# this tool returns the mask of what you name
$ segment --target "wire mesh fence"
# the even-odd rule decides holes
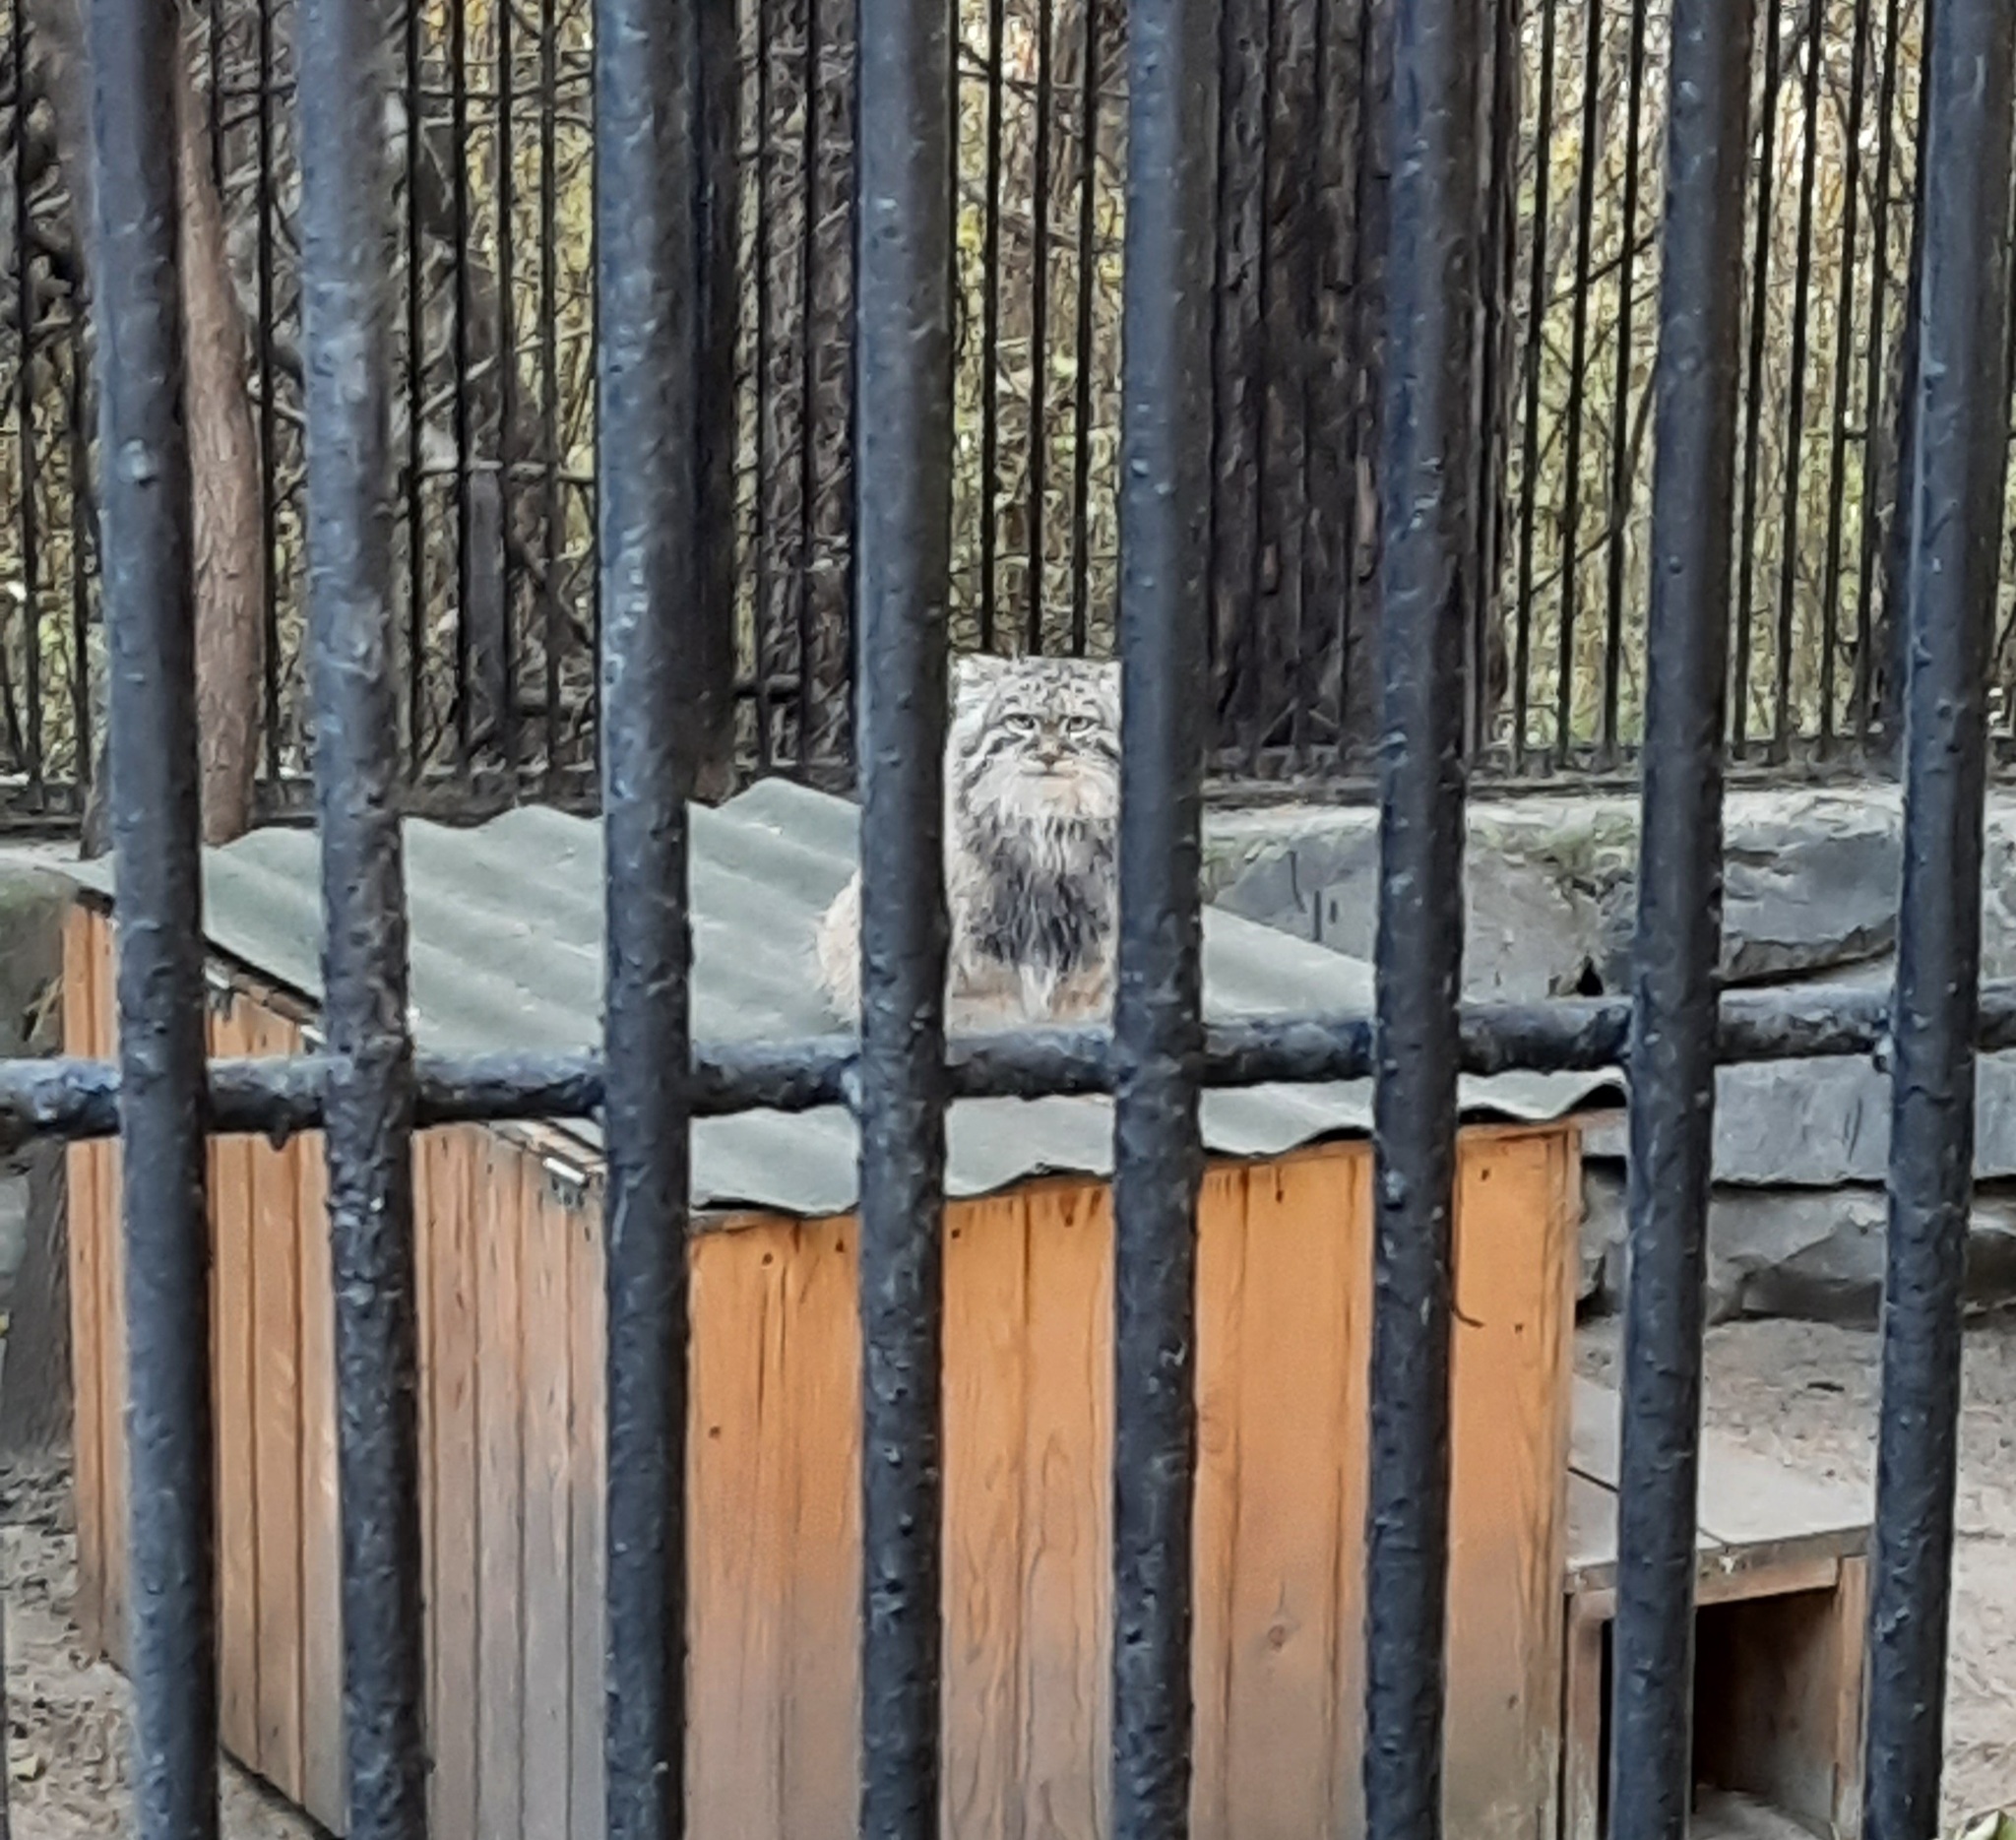
[[[395,263],[403,761],[410,780],[455,799],[593,799],[598,746],[592,23],[588,0],[429,0],[396,18],[391,114],[401,227]],[[1480,467],[1465,737],[1474,772],[1516,778],[1629,770],[1642,732],[1653,377],[1670,0],[1493,0],[1490,71],[1480,85]],[[1389,0],[1228,0],[1220,17],[1211,316],[1210,685],[1214,770],[1230,781],[1365,779],[1373,751],[1380,370],[1387,348]],[[1886,756],[1899,681],[1886,590],[1911,242],[1923,0],[1775,0],[1755,22],[1729,742],[1732,760],[1772,769]],[[1126,117],[1124,10],[1116,0],[960,0],[956,21],[952,640],[957,648],[1111,654],[1118,593],[1119,334]],[[714,312],[724,398],[711,408],[703,591],[733,606],[713,673],[723,770],[851,779],[854,534],[863,492],[853,470],[856,78],[853,8],[837,0],[744,0],[713,56]],[[207,811],[299,806],[307,763],[295,0],[216,0],[184,18],[182,224],[192,344],[187,390],[196,471]],[[79,201],[86,153],[79,0],[16,0],[4,32],[9,302],[0,330],[0,814],[71,823],[86,800],[101,695]],[[2016,555],[2008,556],[1991,673],[1997,737],[2016,722]]]

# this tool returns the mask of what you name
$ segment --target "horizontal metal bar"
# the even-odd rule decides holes
[[[603,1104],[603,1062],[598,1052],[418,1055],[416,1124],[593,1118]],[[1481,1077],[1513,1072],[1590,1072],[1623,1068],[1628,1052],[1630,1002],[1606,998],[1464,1006],[1460,1034],[1463,1072]],[[1721,1065],[1886,1055],[1890,1013],[1889,990],[1810,987],[1794,994],[1733,994],[1722,998],[1715,1057]],[[1198,1079],[1210,1090],[1359,1080],[1372,1075],[1372,1023],[1369,1014],[1338,1011],[1208,1026]],[[792,1113],[853,1102],[857,1042],[850,1034],[759,1046],[696,1045],[691,1095],[695,1117],[724,1116],[759,1110]],[[1110,1038],[1102,1029],[1047,1028],[954,1037],[946,1047],[948,1094],[956,1099],[1099,1095],[1111,1092]],[[118,1073],[112,1063],[79,1058],[0,1060],[0,1149],[39,1136],[83,1140],[117,1134]],[[331,1055],[212,1060],[207,1119],[212,1132],[278,1136],[319,1128]],[[1984,1052],[2016,1051],[2016,980],[1983,984],[1978,1047]]]

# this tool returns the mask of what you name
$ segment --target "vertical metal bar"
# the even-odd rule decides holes
[[[1096,203],[1102,46],[1098,0],[1086,0],[1079,133],[1080,187],[1078,203],[1073,450],[1070,652],[1084,657],[1088,644],[1093,391],[1093,378],[1097,355],[1095,345]]]
[[[647,0],[596,0],[595,204],[598,312],[597,410],[600,539],[603,805],[607,859],[607,1328],[606,1780],[608,1840],[671,1840],[684,1830],[686,1473],[688,1296],[690,934],[687,900],[687,813],[695,767],[693,645],[700,618],[698,411],[700,338],[698,9]]]
[[[987,20],[987,113],[982,239],[981,419],[981,482],[979,642],[982,652],[992,652],[995,642],[996,603],[996,558],[999,507],[999,335],[1002,272],[999,260],[1004,98],[1003,48],[1007,0],[989,0]]]
[[[1566,466],[1562,519],[1554,751],[1558,764],[1567,765],[1572,748],[1575,670],[1575,631],[1580,596],[1581,455],[1585,407],[1589,310],[1592,287],[1592,248],[1597,169],[1601,161],[1599,134],[1604,0],[1582,0],[1587,13],[1578,181],[1574,298],[1572,308],[1569,374],[1564,435]]]
[[[420,0],[406,0],[404,97],[407,123],[405,185],[407,213],[406,267],[407,419],[406,495],[408,650],[407,665],[409,771],[417,781],[427,753],[426,722],[427,600],[424,466],[426,403],[425,244],[418,202],[426,121],[423,57],[424,10]]]
[[[26,0],[17,0],[11,10],[11,50],[15,98],[11,114],[13,140],[15,283],[18,346],[17,394],[22,602],[25,647],[24,672],[27,707],[26,768],[32,799],[38,803],[44,789],[38,494],[38,458],[34,424],[33,334],[36,315],[32,257],[32,220],[27,127],[28,62]]]
[[[515,89],[513,28],[515,0],[501,0],[495,10],[497,94],[495,118],[498,314],[497,350],[500,412],[496,447],[501,539],[509,545],[515,504],[516,434],[521,382],[518,368],[515,241],[516,195],[513,135]],[[518,668],[516,638],[516,589],[508,559],[499,557],[500,584],[498,683],[503,707],[494,712],[507,783],[515,799],[521,751],[517,726]]]
[[[1784,496],[1777,618],[1772,757],[1782,762],[1788,755],[1793,737],[1792,683],[1798,561],[1799,499],[1806,419],[1806,365],[1808,357],[1814,204],[1819,127],[1819,82],[1824,53],[1824,11],[1815,7],[1808,15],[1803,87],[1803,139],[1796,251],[1785,454]]]
[[[1635,945],[1628,1213],[1632,1252],[1626,1309],[1611,1767],[1611,1831],[1617,1840],[1685,1840],[1691,1783],[1693,1598],[1707,1210],[1711,1174],[1722,867],[1723,739],[1728,684],[1729,602],[1752,40],[1752,0],[1676,0],[1674,9],[1656,407],[1642,837]]]
[[[1905,838],[1893,1041],[1888,1263],[1883,1317],[1883,1380],[1872,1573],[1865,1832],[1871,1840],[1931,1840],[1938,1818],[1961,1375],[1961,1292],[1974,1165],[1987,658],[1997,581],[2009,420],[2005,337],[2008,302],[2012,77],[2016,46],[2000,0],[1937,0],[1931,16],[1920,139],[1922,240],[1912,455],[1899,504],[1906,521],[1901,608],[1907,627]]]
[[[1835,357],[1828,481],[1828,509],[1823,579],[1822,637],[1819,689],[1819,753],[1823,759],[1831,753],[1837,726],[1835,705],[1847,484],[1845,472],[1850,416],[1861,172],[1860,138],[1864,111],[1871,16],[1871,0],[1856,0],[1844,164],[1841,273],[1835,319]],[[1866,467],[1874,452],[1872,430],[1864,428],[1864,494],[1870,490]],[[1880,346],[1881,327],[1872,317],[1867,335],[1872,349]]]
[[[1602,759],[1611,767],[1617,760],[1631,481],[1631,428],[1630,406],[1635,296],[1635,266],[1648,0],[1631,0],[1631,24],[1628,56],[1628,92],[1618,308],[1615,332],[1617,349],[1611,424],[1606,631],[1601,736]]]
[[[1379,776],[1381,873],[1376,950],[1375,1225],[1368,1505],[1365,1821],[1369,1840],[1432,1840],[1441,1832],[1450,1415],[1448,1380],[1465,831],[1460,674],[1476,584],[1467,579],[1477,438],[1470,359],[1478,294],[1476,85],[1482,58],[1480,9],[1469,0],[1420,0],[1400,12],[1394,52],[1391,221],[1409,231],[1394,238],[1388,268],[1389,349],[1382,412],[1382,745]],[[1589,81],[1595,83],[1598,35],[1592,31]]]
[[[452,365],[454,455],[453,490],[456,534],[453,707],[456,770],[466,777],[472,767],[474,664],[472,656],[472,607],[475,571],[473,503],[471,352],[472,303],[470,267],[471,210],[467,20],[469,0],[448,0],[448,74],[450,89],[451,216],[453,240]]]
[[[1879,128],[1871,227],[1872,269],[1862,424],[1863,466],[1858,571],[1857,647],[1853,717],[1858,742],[1866,747],[1872,727],[1876,673],[1874,609],[1881,581],[1878,552],[1879,518],[1878,456],[1886,383],[1885,363],[1889,260],[1890,179],[1895,129],[1895,100],[1902,29],[1902,0],[1888,0],[1877,110]]]
[[[754,156],[754,249],[755,346],[753,626],[754,632],[754,721],[757,770],[760,776],[772,771],[774,750],[772,674],[778,656],[773,627],[772,588],[775,577],[769,483],[775,460],[771,439],[771,403],[775,316],[772,242],[774,233],[772,114],[773,0],[754,0],[756,105],[757,122]]]
[[[1123,282],[1119,630],[1123,699],[1118,973],[1113,1041],[1115,1060],[1112,1760],[1113,1840],[1175,1840],[1188,1832],[1192,1746],[1192,1525],[1195,1461],[1196,1207],[1202,1165],[1196,1074],[1202,1046],[1200,945],[1201,791],[1208,702],[1206,657],[1214,219],[1215,24],[1211,0],[1130,0],[1127,21],[1129,113]]]
[[[211,0],[207,10],[207,104],[212,179],[221,196],[225,184],[223,85],[225,31],[223,0]]]
[[[567,644],[566,609],[560,597],[559,568],[564,547],[563,503],[560,483],[558,321],[559,313],[557,192],[558,32],[555,0],[538,0],[540,108],[538,149],[540,416],[543,459],[541,554],[544,646],[545,772],[553,775],[560,766],[562,728],[562,654]]]
[[[819,354],[812,334],[818,280],[819,183],[819,100],[822,63],[819,10],[821,0],[802,0],[805,18],[801,114],[798,320],[800,345],[799,533],[796,574],[797,727],[796,739],[797,766],[801,777],[811,767],[814,725],[813,611],[816,529],[815,501],[818,476],[815,428],[818,397]]]
[[[1026,453],[1028,554],[1026,644],[1030,655],[1040,654],[1044,648],[1043,620],[1046,595],[1046,500],[1048,480],[1047,377],[1049,359],[1050,182],[1050,141],[1054,100],[1051,67],[1053,0],[1038,0],[1030,284],[1032,294],[1028,448]]]
[[[213,1437],[209,1349],[209,1236],[202,1108],[206,1077],[196,719],[191,478],[183,413],[174,61],[181,53],[178,10],[160,0],[92,0],[88,27],[93,53],[98,450],[104,455],[101,552],[109,645],[107,737],[117,890],[119,1060],[129,1368],[126,1427],[131,1481],[129,1670],[134,1691],[135,1831],[141,1840],[217,1840],[218,1812]]]
[[[73,772],[78,791],[80,811],[86,808],[94,775],[90,631],[92,601],[92,555],[95,523],[87,420],[89,392],[83,328],[73,325],[69,342],[70,426],[69,472],[73,517],[70,535],[71,668],[70,685],[75,753]]]
[[[1539,0],[1542,11],[1535,188],[1525,349],[1525,394],[1516,625],[1512,672],[1513,718],[1511,760],[1514,775],[1525,772],[1528,737],[1535,560],[1540,489],[1542,380],[1545,349],[1544,333],[1547,307],[1547,243],[1557,13],[1562,0]]]
[[[1737,594],[1734,671],[1731,723],[1731,755],[1737,760],[1745,756],[1748,729],[1759,483],[1762,463],[1761,434],[1769,278],[1772,249],[1771,228],[1779,94],[1779,55],[1783,0],[1762,0],[1766,21],[1763,60],[1761,123],[1756,143],[1758,149],[1754,253],[1752,258],[1747,375],[1744,412],[1743,479],[1740,539],[1735,559]]]
[[[257,0],[258,113],[257,118],[257,329],[260,387],[260,504],[263,593],[261,614],[263,626],[264,755],[267,780],[277,786],[282,774],[281,646],[278,574],[282,563],[278,544],[276,391],[280,375],[275,361],[274,85],[273,9],[278,0]]]
[[[391,21],[384,0],[302,0],[299,18],[300,112],[303,333],[307,371],[307,528],[317,802],[322,842],[325,1006],[330,1066],[326,1132],[336,1318],[348,1831],[354,1840],[418,1840],[425,1827],[424,1683],[411,1176],[412,1060],[408,1022],[408,938],[400,821],[390,453],[394,202],[385,128]]]
[[[940,0],[861,0],[858,14],[855,475],[875,482],[856,507],[858,762],[862,803],[859,1309],[862,1339],[862,1467],[861,1834],[874,1840],[930,1840],[939,1820],[942,1226],[945,1144],[943,1044],[948,922],[944,890],[942,768],[947,711],[947,614],[951,535],[954,85],[951,9]]]

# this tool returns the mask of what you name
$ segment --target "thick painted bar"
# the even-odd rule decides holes
[[[1973,1178],[1988,649],[1996,597],[2009,416],[2007,363],[2012,79],[2016,58],[2006,7],[1995,0],[1938,0],[1931,12],[1920,155],[1921,269],[1918,277],[1910,465],[1900,487],[1902,620],[1906,630],[1904,852],[1893,1040],[1890,1197],[1876,1516],[1872,1548],[1864,1832],[1868,1840],[1929,1840],[1937,1832],[1960,1409],[1962,1286]]]
[[[605,1752],[608,1840],[672,1840],[684,1826],[685,1460],[687,1422],[689,1133],[686,1065],[689,1059],[691,936],[687,901],[687,805],[694,780],[694,649],[706,587],[694,539],[699,503],[698,370],[704,292],[699,277],[699,14],[695,5],[598,0],[596,15],[596,223],[602,757],[606,871],[605,1124],[608,1170],[605,1205],[607,1445]]]
[[[1708,1204],[1712,1171],[1721,928],[1723,761],[1741,321],[1746,137],[1753,9],[1746,0],[1676,0],[1673,15],[1659,350],[1655,374],[1655,449],[1643,805],[1634,962],[1628,1216],[1632,1251],[1624,1336],[1618,1587],[1612,1694],[1611,1831],[1617,1840],[1684,1840],[1690,1804],[1695,1533]]]
[[[1376,954],[1375,1221],[1367,1550],[1365,1817],[1368,1840],[1433,1840],[1441,1831],[1450,1417],[1448,1375],[1463,901],[1464,794],[1461,673],[1477,584],[1470,580],[1470,493],[1478,476],[1472,376],[1478,298],[1477,74],[1483,62],[1482,8],[1467,0],[1411,0],[1396,11],[1391,115],[1390,222],[1398,227],[1387,269],[1389,330],[1382,411],[1380,886]]]
[[[1202,1168],[1197,1083],[1201,1053],[1200,890],[1208,560],[1215,13],[1207,0],[1131,0],[1127,16],[1128,130],[1123,300],[1119,639],[1123,668],[1118,976],[1112,1039],[1115,1100],[1112,1746],[1111,1823],[1115,1840],[1170,1840],[1188,1831],[1192,1740],[1192,1521],[1196,1440],[1196,1203]]]
[[[142,1840],[215,1840],[218,1824],[213,1431],[209,1352],[209,1243],[203,1113],[205,1024],[201,930],[190,464],[183,415],[173,60],[181,55],[178,10],[166,0],[92,0],[95,312],[101,479],[101,555],[110,663],[107,701],[111,825],[119,882],[117,985],[126,1280],[135,1830]]]
[[[948,937],[943,848],[952,452],[951,350],[953,58],[950,9],[939,0],[862,0],[858,10],[856,476],[873,483],[859,494],[856,525],[858,752],[862,812],[859,1309],[862,1340],[862,1563],[860,1833],[875,1840],[928,1840],[939,1827],[942,1227],[945,1149],[944,997]]]
[[[390,435],[393,187],[385,126],[391,35],[383,0],[304,0],[299,21],[301,65],[318,76],[300,91],[309,611],[317,806],[322,841],[325,1002],[330,1061],[326,1131],[336,1323],[348,1831],[353,1840],[418,1840],[425,1832],[424,1673],[411,1164],[414,1084],[408,1017],[408,941],[402,846],[392,551],[394,521]]]

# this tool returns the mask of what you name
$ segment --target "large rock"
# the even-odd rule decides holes
[[[1882,1188],[1857,1185],[1826,1190],[1715,1188],[1709,1212],[1708,1312],[1711,1322],[1763,1314],[1865,1326],[1877,1322],[1884,1277],[1887,1204]],[[1619,1165],[1591,1163],[1584,1172],[1583,1299],[1606,1310],[1621,1309],[1627,1271],[1624,1178]],[[1979,1191],[1969,1234],[1967,1295],[1974,1303],[1999,1302],[2016,1294],[2016,1194],[2005,1188]]]
[[[12,862],[0,853],[0,1058],[46,1050],[54,1045],[50,1034],[51,994],[62,971],[62,927],[71,890],[61,876],[39,865]]]

